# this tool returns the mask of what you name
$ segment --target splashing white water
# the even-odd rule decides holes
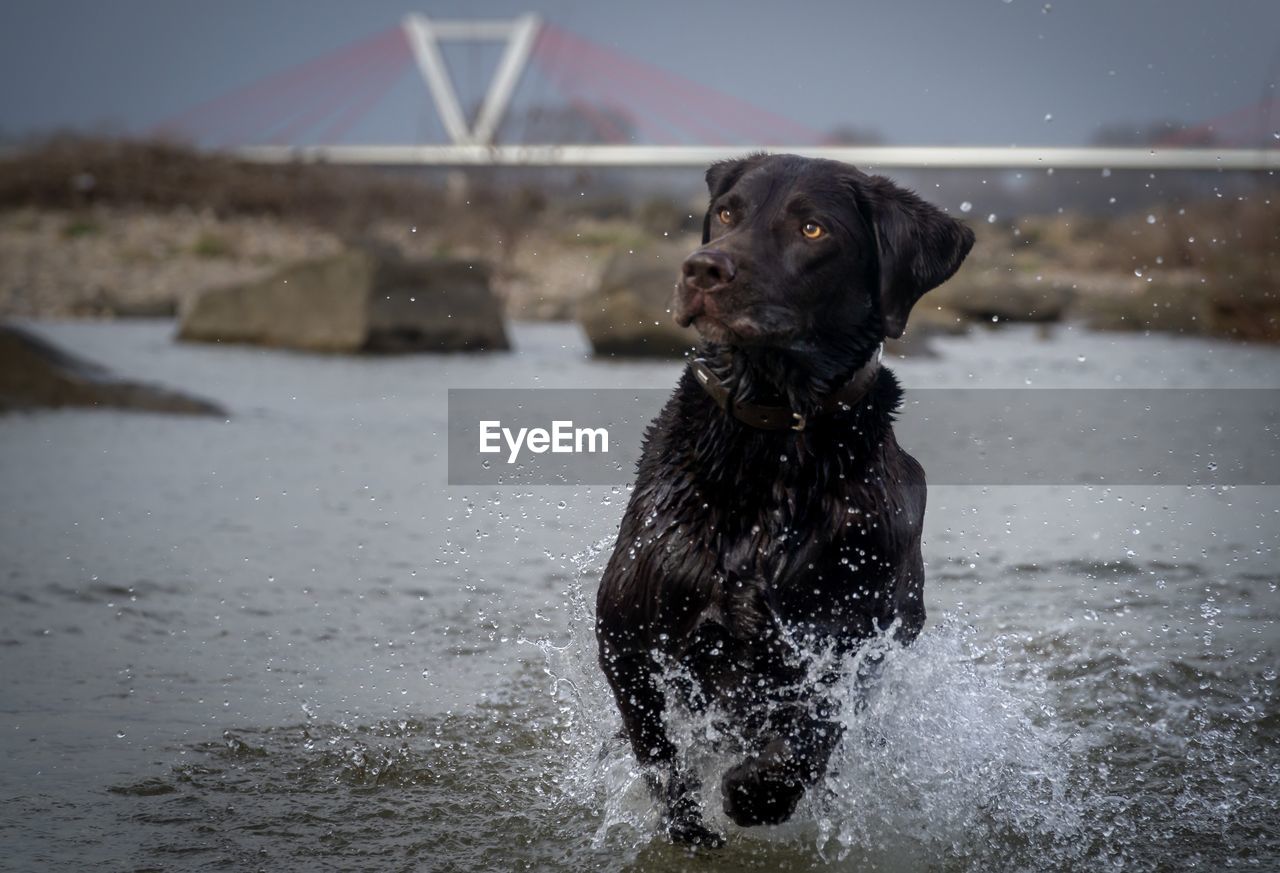
[[[1015,841],[1058,846],[1078,834],[1082,812],[1069,792],[1069,740],[1055,729],[1035,689],[1014,686],[1003,674],[1002,661],[986,659],[973,640],[973,630],[947,617],[908,648],[881,640],[863,650],[861,658],[879,649],[884,661],[864,707],[844,707],[845,735],[833,758],[825,786],[805,812],[818,823],[819,848],[835,850],[841,859],[853,851],[896,854],[914,852],[923,860],[943,852],[952,857],[979,856],[993,847]],[[846,698],[853,699],[853,670],[845,670]]]
[[[1047,849],[1061,862],[1073,857],[1085,816],[1078,792],[1071,790],[1071,739],[1056,727],[1039,682],[1011,675],[999,650],[982,650],[972,629],[946,616],[906,648],[882,638],[869,644],[842,666],[835,693],[845,733],[832,758],[826,780],[809,791],[790,823],[776,827],[741,829],[732,824],[721,811],[720,776],[737,758],[711,747],[723,728],[712,713],[673,713],[669,725],[679,747],[693,746],[688,760],[702,779],[705,820],[734,841],[761,841],[811,847],[820,857],[840,861],[850,858],[892,868],[912,867],[945,859],[978,862],[994,853],[1007,863],[1014,852],[1032,868]],[[661,836],[660,816],[621,730],[620,717],[596,660],[592,600],[606,541],[575,558],[577,577],[569,592],[571,628],[567,642],[539,641],[565,727],[565,771],[560,781],[568,800],[602,812],[594,846],[629,836],[634,847]],[[878,676],[868,693],[856,676],[868,658],[879,659]]]

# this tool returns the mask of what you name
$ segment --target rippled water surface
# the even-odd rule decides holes
[[[224,402],[230,422],[93,411],[46,412],[0,418],[0,666],[4,679],[0,711],[0,868],[360,870],[869,870],[1280,869],[1280,711],[1277,706],[1280,499],[1273,487],[933,487],[926,525],[930,625],[914,647],[886,650],[882,674],[863,706],[849,705],[831,776],[787,826],[741,831],[711,813],[730,845],[694,859],[663,838],[595,664],[589,612],[603,552],[626,502],[626,487],[509,489],[445,486],[445,387],[671,385],[680,364],[592,363],[573,328],[519,325],[513,354],[385,359],[326,358],[246,349],[175,346],[167,324],[45,324],[40,330],[125,374],[161,380]],[[942,342],[941,357],[893,364],[907,387],[1278,387],[1280,352],[1171,338],[1004,331]],[[680,728],[694,737],[715,727],[692,718]],[[724,764],[709,754],[700,763],[711,774]]]

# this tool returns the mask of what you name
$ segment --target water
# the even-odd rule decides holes
[[[832,776],[787,826],[743,831],[727,826],[729,847],[695,861],[662,837],[594,662],[589,609],[606,543],[626,503],[626,487],[505,489],[444,486],[445,387],[669,386],[679,364],[591,362],[576,331],[562,326],[518,325],[512,355],[353,359],[171,344],[167,324],[40,324],[49,335],[129,375],[153,378],[218,399],[234,412],[229,422],[92,411],[43,412],[0,419],[0,668],[5,676],[0,707],[0,868],[361,870],[596,869],[922,870],[1280,869],[1280,716],[1276,703],[1280,606],[1275,541],[1280,501],[1272,488],[933,487],[925,541],[930,624],[914,647],[886,651],[883,674],[863,707],[849,706]],[[1274,387],[1280,383],[1280,351],[1191,340],[1008,330],[943,341],[941,358],[895,363],[906,386]]]

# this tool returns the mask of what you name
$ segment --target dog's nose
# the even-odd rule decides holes
[[[701,249],[690,255],[683,263],[683,277],[686,285],[706,292],[716,291],[730,284],[736,276],[736,267],[732,259],[725,253],[714,249]]]

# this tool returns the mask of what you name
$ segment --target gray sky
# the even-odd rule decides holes
[[[221,0],[217,2],[180,0],[7,0],[0,10],[0,131],[12,136],[58,128],[111,125],[117,131],[141,130],[210,98],[394,25],[407,10],[443,17],[506,17],[530,10],[577,34],[820,131],[845,123],[878,130],[889,142],[907,144],[1070,144],[1086,142],[1101,124],[1167,118],[1206,121],[1274,95],[1280,70],[1280,3],[1275,0],[1055,0],[924,0],[755,2],[498,0],[479,2]],[[422,83],[409,74],[346,141],[411,143],[435,136],[439,128]],[[480,93],[494,52],[463,50],[449,52],[463,95]],[[531,75],[517,95],[521,105],[551,98],[550,85]]]

